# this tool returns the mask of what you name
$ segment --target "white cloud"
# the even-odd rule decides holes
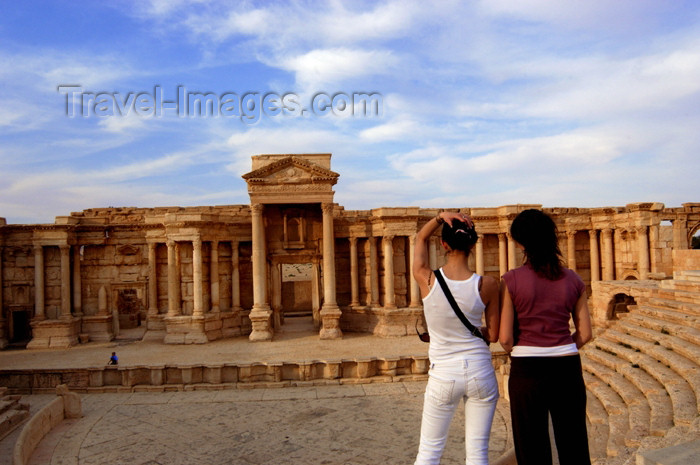
[[[361,76],[370,77],[370,76],[390,73],[397,65],[399,61],[391,51],[381,50],[365,50],[341,48],[319,49],[310,51],[304,54],[283,59],[280,63],[281,68],[295,73],[297,83],[305,89],[320,91],[324,90],[323,86],[341,83],[347,80]]]

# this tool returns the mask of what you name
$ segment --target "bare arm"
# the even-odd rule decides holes
[[[577,301],[575,309],[574,308],[573,319],[574,325],[576,329],[572,336],[574,341],[579,349],[592,339],[592,328],[589,310],[587,303],[587,296],[585,290]]]
[[[429,261],[428,240],[441,225],[437,220],[437,216],[446,223],[451,225],[454,218],[471,224],[469,217],[461,213],[447,212],[442,212],[425,224],[416,235],[414,250],[414,261],[412,271],[414,277],[420,287],[421,297],[425,297],[430,292],[429,279],[432,272]]]
[[[498,341],[500,320],[499,295],[499,288],[498,281],[492,277],[488,277],[484,276],[480,293],[482,300],[486,305],[485,314],[485,326],[481,328],[482,334],[486,337],[489,342],[494,342]]]
[[[513,329],[514,321],[514,308],[510,294],[504,281],[501,279],[500,292],[501,296],[500,301],[500,318],[499,341],[504,350],[509,353],[512,351],[514,343]]]

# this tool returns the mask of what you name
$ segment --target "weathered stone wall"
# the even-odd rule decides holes
[[[98,341],[114,338],[113,313],[123,327],[146,324],[153,337],[170,342],[200,342],[249,333],[252,340],[264,340],[283,323],[284,303],[304,301],[314,315],[314,323],[333,338],[340,334],[334,328],[393,336],[411,333],[422,304],[411,276],[411,251],[414,235],[438,210],[409,207],[348,211],[330,202],[337,173],[329,172],[330,154],[309,156],[267,156],[253,160],[257,170],[247,174],[252,205],[144,208],[109,208],[91,209],[58,218],[52,225],[8,225],[0,220],[0,348],[25,336],[43,335],[36,347],[49,347],[77,340],[73,327]],[[674,269],[671,252],[687,249],[691,235],[700,227],[700,202],[669,209],[658,203],[637,203],[625,207],[545,209],[559,226],[561,251],[567,265],[579,273],[593,295],[595,282],[669,277]],[[461,208],[474,219],[480,238],[469,260],[474,270],[496,278],[521,264],[524,256],[508,233],[511,222],[520,211],[540,205],[508,205],[494,208]],[[279,272],[284,264],[312,263],[313,276],[302,285],[284,283]],[[431,267],[440,267],[446,259],[438,234],[429,243]],[[261,260],[256,279],[253,273],[256,256]],[[254,220],[258,226],[257,246],[253,231]],[[334,247],[326,248],[330,236]]]

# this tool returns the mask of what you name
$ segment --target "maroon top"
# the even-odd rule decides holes
[[[572,270],[565,268],[562,277],[553,281],[539,276],[526,264],[503,275],[514,306],[514,345],[545,347],[554,347],[573,343],[569,322],[577,301],[585,290],[585,285],[579,276]]]

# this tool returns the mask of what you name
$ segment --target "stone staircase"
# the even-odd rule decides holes
[[[20,402],[21,396],[17,395],[7,395],[7,388],[0,387],[0,439],[4,438],[23,422],[29,415],[29,406]]]
[[[660,281],[649,297],[637,299],[637,305],[629,306],[629,313],[618,314],[619,320],[614,321],[581,351],[585,378],[588,391],[588,413],[592,458],[597,465],[629,465],[675,463],[651,461],[643,456],[646,452],[696,441],[687,447],[698,453],[700,440],[700,271],[681,271],[674,273],[674,280]]]

